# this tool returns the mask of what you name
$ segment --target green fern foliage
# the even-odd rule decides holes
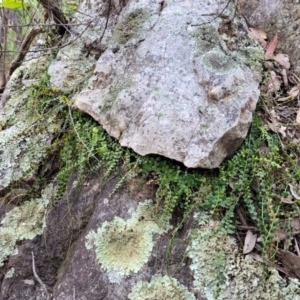
[[[54,151],[59,151],[59,170],[56,177],[58,184],[57,201],[64,192],[71,174],[76,174],[78,184],[82,183],[86,177],[102,168],[103,172],[101,176],[102,184],[111,177],[118,177],[116,185],[111,191],[111,195],[129,179],[138,176],[146,182],[154,182],[156,187],[156,208],[162,222],[169,220],[176,210],[183,212],[179,227],[191,213],[198,210],[208,210],[212,215],[221,220],[220,227],[229,234],[234,233],[240,220],[236,217],[237,208],[241,211],[249,225],[256,227],[261,236],[265,256],[272,257],[277,246],[274,236],[283,217],[289,217],[299,209],[297,203],[288,207],[280,200],[284,197],[292,196],[286,186],[299,182],[300,172],[295,163],[297,153],[283,149],[277,136],[268,131],[258,115],[255,115],[249,134],[242,146],[233,157],[224,162],[218,170],[196,170],[188,169],[176,162],[157,156],[151,156],[141,157],[129,149],[121,147],[115,139],[109,136],[103,128],[89,116],[82,113],[72,106],[69,99],[70,95],[64,95],[50,87],[48,78],[46,76],[32,91],[32,96],[27,106],[32,110],[32,118],[57,118],[61,125],[52,145]]]

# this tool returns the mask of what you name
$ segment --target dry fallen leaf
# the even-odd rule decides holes
[[[295,199],[299,200],[300,198],[300,197],[297,192],[295,188],[292,184],[288,184],[290,188],[291,193]]]
[[[271,75],[269,79],[267,93],[270,94],[276,93],[280,88],[281,84],[281,82],[279,78],[274,71],[271,71],[270,74]]]
[[[287,73],[286,69],[282,69],[282,76],[285,88],[286,87],[288,87],[288,82]]]
[[[252,37],[254,39],[264,48],[265,48],[267,44],[266,39],[267,39],[267,35],[265,31],[263,29],[257,28],[249,28],[248,35]]]
[[[283,126],[281,126],[278,130],[278,133],[280,133],[284,139],[286,136],[286,131],[287,127]]]
[[[286,69],[289,69],[290,67],[289,56],[286,54],[285,54],[279,53],[281,54],[277,54],[274,56],[274,60],[280,64],[280,65]]]
[[[278,42],[278,38],[277,33],[269,43],[266,49],[265,56],[270,58],[271,57],[272,57],[277,46]]]
[[[293,236],[300,233],[300,222],[299,218],[294,218],[291,220],[285,220],[280,222],[280,227],[279,231],[276,232],[275,240],[280,241],[288,239],[288,235],[290,238],[290,231],[292,228],[292,234]]]
[[[235,185],[239,180],[238,178],[234,178],[229,182],[229,186],[233,189]]]
[[[298,256],[291,252],[280,249],[278,249],[278,252],[281,259],[281,262],[283,266],[288,272],[292,272],[295,277],[300,278],[300,259]]]
[[[300,124],[300,108],[297,112],[296,121],[296,123]]]
[[[290,96],[279,98],[278,97],[277,101],[284,101],[288,100],[292,98],[294,98],[298,96],[300,92],[300,84],[299,84],[295,86],[288,92],[288,95]]]
[[[281,201],[286,204],[294,204],[295,202],[294,200],[293,202],[291,198],[282,198]]]
[[[253,234],[250,230],[248,230],[246,235],[243,250],[243,254],[246,254],[251,252],[255,246],[257,238],[257,234]]]
[[[278,121],[279,119],[280,121],[280,119],[276,113],[274,109],[270,110],[272,111],[269,111],[270,122],[267,121],[268,126],[273,132],[277,133],[278,131],[278,129],[280,125]]]

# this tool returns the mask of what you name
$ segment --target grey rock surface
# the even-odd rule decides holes
[[[159,270],[163,275],[166,271],[166,267],[165,252],[167,248],[169,234],[159,235],[157,234],[152,237],[155,244],[148,258],[138,271],[132,271],[127,275],[122,275],[118,271],[110,270],[106,270],[97,260],[95,250],[91,247],[87,247],[87,237],[91,231],[95,231],[106,222],[111,222],[116,217],[128,220],[137,208],[141,201],[138,199],[147,199],[152,193],[152,185],[144,185],[141,189],[137,180],[133,180],[130,184],[131,189],[118,192],[113,196],[108,199],[109,190],[114,187],[113,182],[107,186],[97,196],[98,199],[89,215],[89,222],[85,229],[74,244],[65,263],[60,270],[60,276],[55,285],[53,291],[53,299],[58,300],[71,300],[76,294],[76,299],[88,300],[109,299],[125,300],[135,284],[139,281],[150,281],[152,275],[156,274],[155,270]],[[193,290],[192,282],[192,274],[188,267],[188,257],[184,261],[184,265],[180,268],[176,268],[181,262],[188,243],[186,237],[188,233],[188,227],[183,229],[175,243],[172,254],[172,258],[169,264],[169,269],[175,277],[189,289],[193,291],[198,298],[196,299],[202,299],[199,293]],[[87,202],[91,202],[91,197],[94,193],[93,190],[98,190],[99,181],[95,178],[91,183],[90,188],[83,193],[77,201],[82,202],[83,197],[87,197]],[[135,252],[132,248],[132,253],[124,254],[123,262],[134,265],[135,257]],[[116,258],[115,253],[110,253],[115,262]],[[122,232],[119,232],[119,240],[122,240]],[[120,247],[121,243],[116,240],[115,243]],[[132,246],[135,248],[139,245],[135,244]],[[148,247],[144,243],[143,248]],[[84,206],[89,207],[86,203]],[[125,243],[122,247],[126,247]]]
[[[47,69],[49,62],[49,56],[38,53],[27,55],[25,63],[14,72],[9,81],[5,91],[0,100],[0,191],[8,187],[9,185],[22,179],[29,181],[39,167],[40,163],[47,157],[47,147],[51,144],[54,134],[60,127],[60,122],[51,118],[44,120],[34,113],[34,107],[30,108],[29,101],[33,102],[33,98],[27,85],[39,81],[42,73]]]
[[[258,1],[240,1],[239,9],[241,14],[245,17],[249,26],[254,27],[259,27],[265,30],[271,39],[277,32],[279,41],[277,49],[281,52],[288,54],[291,62],[297,73],[300,73],[300,52],[299,50],[300,46],[299,42],[300,32],[300,0],[260,0]]]
[[[38,171],[52,165],[52,169],[45,178],[52,180],[51,174],[57,172],[56,156],[49,156],[46,150],[61,127],[63,120],[39,118],[36,114],[28,114],[32,97],[28,85],[39,80],[47,68],[50,56],[35,56],[14,72],[0,101],[0,199],[4,204],[0,206],[0,300],[45,300],[47,296],[33,274],[31,253],[34,253],[37,272],[54,300],[124,300],[161,299],[147,286],[160,276],[171,275],[173,280],[170,291],[174,296],[165,299],[179,300],[230,299],[234,300],[247,299],[300,300],[300,280],[282,278],[275,269],[269,269],[266,277],[266,267],[247,256],[241,254],[234,239],[221,232],[212,238],[211,233],[220,223],[202,212],[191,215],[180,228],[174,240],[171,226],[161,232],[155,228],[155,219],[147,210],[137,213],[141,204],[154,197],[157,184],[153,173],[150,178],[133,178],[111,196],[119,182],[118,176],[110,178],[102,185],[105,168],[96,170],[82,182],[79,189],[76,173],[70,177],[65,193],[57,199],[52,183],[37,196],[32,183],[39,183]],[[234,152],[246,135],[259,94],[258,87],[262,51],[246,34],[247,26],[242,18],[228,21],[235,13],[230,5],[222,12],[228,0],[200,1],[128,1],[127,5],[114,0],[107,30],[104,31],[109,2],[91,0],[83,3],[81,7],[86,14],[78,14],[77,22],[82,21],[82,25],[75,27],[69,41],[77,40],[60,51],[48,70],[52,86],[65,92],[77,92],[76,105],[91,115],[124,145],[142,154],[157,153],[183,162],[186,166],[212,168],[218,166],[224,158]],[[225,280],[219,284],[216,259],[226,257],[222,272]],[[175,225],[182,219],[181,211],[176,211],[169,223]],[[258,15],[253,1],[247,1],[244,5]],[[23,197],[27,190],[34,191],[31,199]],[[101,248],[101,237],[109,237],[108,242]],[[271,3],[266,0],[260,2],[258,9],[265,9],[262,4]],[[120,252],[104,251],[105,247],[109,250],[117,248]],[[279,1],[272,2],[283,9]],[[113,233],[115,228],[119,230],[116,237]],[[215,18],[218,11],[223,16]],[[127,225],[113,228],[116,224]]]
[[[130,1],[122,11],[106,49],[97,62],[96,67],[87,87],[75,97],[75,106],[88,113],[101,123],[108,133],[118,139],[122,146],[129,147],[141,155],[158,154],[182,162],[188,167],[216,168],[227,157],[233,154],[246,136],[259,95],[259,78],[258,73],[262,51],[246,34],[246,25],[236,17],[228,27],[228,20],[234,17],[234,9],[229,5],[220,17],[214,17],[226,3],[211,0],[203,2],[193,1],[165,1],[163,5],[158,1],[143,0],[138,2]]]

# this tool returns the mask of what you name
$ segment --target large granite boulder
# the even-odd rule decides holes
[[[130,147],[140,154],[159,154],[182,162],[188,167],[216,168],[227,157],[233,154],[243,141],[249,128],[259,95],[259,70],[264,51],[247,35],[247,24],[235,16],[235,9],[230,5],[218,16],[222,5],[217,1],[210,0],[203,3],[196,1],[167,1],[167,2],[143,0],[138,2],[130,1],[117,17],[112,13],[115,23],[110,22],[103,43],[99,42],[97,46],[102,52],[87,86],[74,98],[75,104],[78,108],[88,113],[101,123],[108,133],[119,140],[122,146]],[[53,85],[62,89],[67,78],[67,86],[72,86],[72,79],[64,74],[70,72],[75,77],[78,72],[71,72],[77,65],[65,61],[73,56],[63,58],[64,48],[58,55],[60,65],[71,66],[54,71],[58,61],[53,62],[49,69]],[[83,34],[82,43],[92,40]],[[100,8],[108,3],[96,3]]]

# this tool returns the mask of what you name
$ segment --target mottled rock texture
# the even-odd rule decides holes
[[[75,97],[75,105],[92,116],[101,123],[108,133],[118,139],[122,146],[129,147],[141,155],[152,154],[159,154],[182,162],[188,167],[216,168],[227,157],[233,154],[246,136],[259,95],[259,77],[256,73],[262,58],[262,50],[246,35],[246,25],[238,18],[234,17],[234,8],[230,4],[220,17],[211,19],[211,14],[215,15],[225,5],[218,1],[206,1],[200,3],[196,1],[167,1],[162,4],[158,1],[143,0],[138,2],[130,1],[119,15],[106,49],[97,62],[94,74],[86,88]],[[227,23],[230,18],[234,18],[229,27]]]
[[[46,55],[34,58],[15,71],[0,101],[0,201],[6,205],[0,205],[0,300],[30,300],[47,299],[45,293],[33,274],[31,253],[34,253],[37,272],[53,299],[62,300],[121,300],[129,299],[136,300],[155,299],[159,296],[174,300],[209,299],[251,299],[300,300],[300,282],[294,278],[287,282],[271,269],[267,278],[264,266],[240,254],[235,241],[221,232],[216,236],[210,235],[219,224],[206,214],[191,215],[177,233],[171,248],[172,228],[167,226],[160,228],[148,200],[154,198],[156,186],[155,178],[141,183],[139,178],[133,179],[110,197],[118,183],[119,178],[112,178],[100,186],[105,169],[97,169],[78,186],[77,177],[73,174],[62,197],[56,198],[55,193],[56,184],[49,184],[36,195],[36,185],[52,181],[57,168],[55,155],[50,162],[48,153],[44,152],[63,123],[60,119],[48,119],[28,114],[28,106],[33,98],[29,93],[28,84],[39,79],[45,72],[51,57]],[[53,86],[67,93],[76,93],[76,104],[100,122],[111,135],[119,139],[121,144],[132,148],[141,154],[156,153],[176,159],[191,167],[216,167],[239,146],[247,132],[259,93],[258,87],[262,50],[246,36],[247,22],[237,14],[247,7],[257,14],[255,2],[262,11],[269,9],[263,6],[267,1],[248,1],[236,11],[229,1],[112,1],[111,8],[109,2],[91,0],[83,2],[81,9],[85,14],[78,14],[76,22],[83,21],[81,25],[73,29],[69,41],[76,41],[60,51],[48,70]],[[169,225],[178,224],[183,216],[176,211]],[[30,190],[33,195],[23,202],[23,197]],[[283,2],[273,0],[273,4],[280,8]],[[105,30],[109,7],[110,17]]]
[[[265,30],[270,38],[277,33],[279,42],[278,49],[284,53],[288,54],[293,66],[298,74],[300,71],[300,46],[299,42],[300,32],[300,0],[269,0],[245,1],[239,0],[239,8],[240,12],[245,18],[249,26],[254,27],[259,27]]]

